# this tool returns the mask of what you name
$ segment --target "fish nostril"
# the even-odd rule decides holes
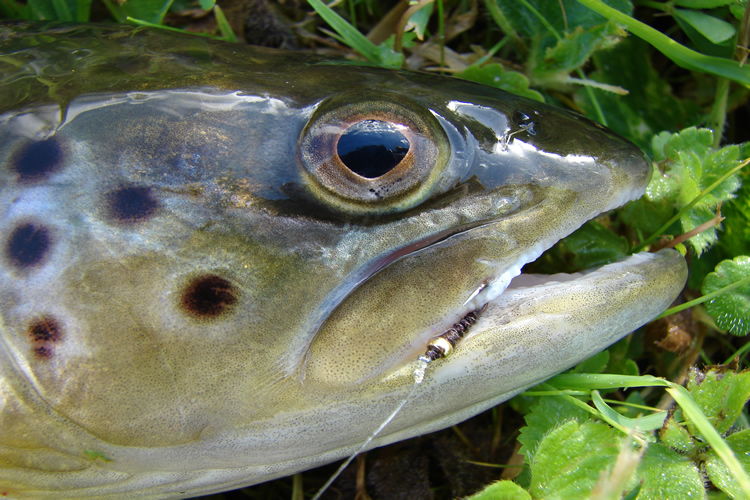
[[[9,261],[16,267],[20,269],[27,269],[35,266],[41,263],[51,248],[52,240],[49,230],[44,226],[32,223],[23,223],[15,228],[11,233],[6,245],[6,255]]]
[[[218,317],[229,310],[237,302],[237,291],[230,281],[217,275],[212,274],[197,278],[191,281],[182,293],[181,304],[184,310],[192,316],[202,319],[213,319]]]
[[[109,192],[106,196],[109,214],[112,220],[123,223],[134,223],[146,221],[156,213],[159,203],[150,188],[141,186],[129,186],[119,188]]]
[[[12,162],[12,167],[19,176],[19,180],[26,182],[32,182],[41,180],[56,170],[62,162],[63,158],[63,154],[62,149],[58,141],[54,138],[50,138],[44,140],[31,142],[27,144],[19,150]]]

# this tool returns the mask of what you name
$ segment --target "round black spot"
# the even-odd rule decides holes
[[[207,275],[195,279],[189,283],[182,295],[181,304],[185,311],[196,317],[206,319],[212,319],[219,316],[233,306],[237,300],[237,293],[230,281],[217,275]]]
[[[52,317],[44,315],[34,320],[29,324],[28,330],[28,334],[32,343],[32,350],[37,357],[44,359],[48,359],[52,357],[54,353],[53,344],[62,339],[62,329],[58,322]]]
[[[63,156],[62,149],[56,138],[50,138],[45,140],[35,141],[28,143],[20,149],[16,155],[12,164],[21,181],[36,181],[44,178],[56,170],[62,162]]]
[[[16,227],[11,233],[6,246],[6,254],[8,258],[16,267],[24,269],[32,267],[41,263],[50,249],[52,243],[48,229],[41,225],[30,223],[25,223]]]
[[[142,222],[154,215],[158,207],[158,202],[154,196],[151,189],[147,187],[137,186],[129,186],[120,188],[109,192],[107,196],[110,216],[114,221],[129,223]]]
[[[341,136],[338,141],[337,148],[338,155],[345,166],[358,175],[368,178],[377,178],[387,173],[398,165],[408,152],[410,147],[409,141],[398,129],[394,124],[377,120],[363,120],[348,128]]]

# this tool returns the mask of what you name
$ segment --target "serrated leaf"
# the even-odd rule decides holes
[[[531,485],[529,489],[532,497],[548,499],[588,498],[602,472],[613,467],[621,446],[624,436],[617,431],[605,424],[593,421],[582,422],[568,421],[548,433],[540,442],[531,465]]]
[[[687,389],[695,401],[716,430],[720,433],[726,432],[732,425],[740,414],[750,395],[750,370],[737,373],[723,366],[714,366],[709,368],[705,374],[694,368],[689,374]],[[688,419],[687,428],[693,436],[700,437],[700,433],[694,425]]]
[[[681,453],[686,454],[693,452],[697,446],[692,437],[685,427],[675,421],[674,415],[669,415],[662,428],[659,432],[659,436],[663,444]]]
[[[734,476],[714,451],[710,450],[706,455],[705,466],[706,471],[709,478],[714,485],[735,499],[744,499],[745,497],[742,490],[740,489]],[[750,470],[750,429],[746,429],[727,436],[725,440],[736,456],[745,470]]]
[[[532,498],[527,491],[512,481],[507,480],[503,481],[498,481],[489,485],[480,492],[465,499],[466,500],[531,500]]]
[[[712,147],[713,135],[711,130],[691,127],[674,134],[661,133],[652,142],[654,158],[662,168],[652,179],[646,191],[646,197],[653,202],[669,201],[677,211],[686,208],[696,200],[699,200],[681,215],[680,220],[683,232],[689,232],[713,218],[716,205],[731,198],[740,185],[739,176],[735,173],[708,192],[708,188],[737,166],[739,155],[739,148],[735,144],[717,150]],[[717,240],[716,228],[711,228],[687,240],[699,255]]]
[[[542,438],[562,421],[569,420],[584,421],[590,418],[590,414],[562,397],[552,396],[539,397],[538,402],[531,407],[531,411],[525,416],[526,426],[521,429],[518,441],[522,445],[519,452],[525,456],[528,464]]]
[[[705,498],[706,494],[702,476],[697,466],[690,458],[680,454],[661,443],[657,443],[649,445],[636,471],[636,476],[642,483],[639,496],[640,499],[683,499],[692,498],[696,499]]]
[[[471,65],[462,72],[456,74],[457,77],[461,78],[504,90],[511,93],[544,102],[543,96],[538,92],[529,88],[529,80],[523,74],[513,71],[506,71],[500,64],[495,63],[484,65],[480,67]]]
[[[603,23],[586,30],[578,25],[574,30],[568,33],[553,46],[547,48],[541,61],[534,69],[535,78],[540,79],[550,78],[546,74],[562,73],[566,74],[583,66],[594,52],[614,45],[624,33],[615,23]]]
[[[719,263],[713,272],[707,275],[702,286],[702,294],[707,295],[734,284],[741,285],[716,297],[705,304],[706,310],[716,322],[717,326],[736,335],[746,335],[750,329],[750,256],[739,256],[731,260],[726,260]]]

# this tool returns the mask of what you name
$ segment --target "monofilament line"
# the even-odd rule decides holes
[[[313,498],[313,500],[319,500],[323,494],[343,471],[353,460],[354,458],[365,450],[371,442],[396,416],[404,406],[412,397],[418,387],[424,379],[426,369],[431,359],[424,355],[420,355],[418,359],[418,364],[414,371],[414,383],[408,393],[400,402],[386,419],[382,423],[367,439],[336,471],[329,479],[318,491]]]

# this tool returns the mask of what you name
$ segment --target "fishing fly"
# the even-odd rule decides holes
[[[418,364],[413,373],[414,383],[411,389],[391,413],[357,450],[347,459],[318,491],[312,500],[318,500],[333,482],[352,461],[358,455],[366,449],[374,438],[392,421],[414,394],[422,382],[429,363],[438,359],[448,357],[453,351],[457,343],[465,336],[468,331],[477,321],[480,315],[486,308],[487,303],[481,307],[470,312],[443,333],[430,339],[427,344],[426,352],[418,356],[417,360]]]

